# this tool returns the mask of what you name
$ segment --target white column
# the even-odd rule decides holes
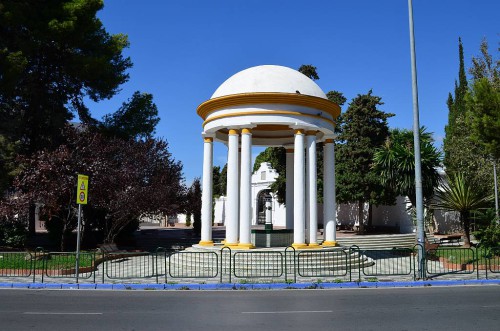
[[[238,230],[239,208],[239,188],[238,153],[239,155],[238,149],[239,135],[237,130],[231,129],[230,128],[228,138],[228,153],[227,176],[227,201],[226,224],[226,235],[225,246],[236,246],[238,243]]]
[[[213,179],[213,138],[207,137],[204,140],[204,149],[203,168],[202,189],[201,232],[201,239],[199,244],[205,246],[213,246],[212,235],[212,219]]]
[[[252,248],[254,247],[251,242],[251,209],[251,179],[252,169],[251,160],[252,138],[252,134],[250,129],[243,129],[241,133],[241,165],[240,188],[240,228],[240,241],[238,247],[241,248]]]
[[[324,222],[324,239],[323,246],[337,246],[336,237],[336,203],[335,180],[335,164],[334,143],[333,139],[326,139],[324,142],[324,149],[323,160],[324,166],[323,177],[324,175],[323,184],[323,200]]]
[[[286,151],[286,229],[293,229],[294,225],[294,218],[293,214],[294,210],[294,155],[294,150],[291,148],[287,148]]]
[[[308,213],[309,247],[313,248],[316,247],[320,247],[317,243],[317,218],[318,220],[317,211],[317,178],[316,155],[316,131],[307,131],[307,177],[308,183],[307,187],[308,191],[307,193],[308,201],[306,201]]]
[[[294,243],[291,245],[296,248],[305,248],[308,246],[305,242],[305,170],[305,139],[304,130],[296,130],[294,144]]]

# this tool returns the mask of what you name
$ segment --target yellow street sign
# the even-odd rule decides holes
[[[77,204],[87,204],[88,192],[88,176],[79,174],[78,176],[77,191]]]

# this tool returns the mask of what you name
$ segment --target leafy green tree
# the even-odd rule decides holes
[[[490,155],[496,160],[500,160],[500,88],[495,88],[493,84],[486,78],[481,78],[474,81],[466,98],[468,109],[468,123],[471,127],[471,139],[481,145],[484,149],[486,153]]]
[[[193,231],[196,235],[200,235],[201,231],[201,214],[202,202],[201,204],[202,194],[201,183],[200,178],[195,178],[187,193],[187,197],[186,201],[188,202],[187,210],[193,217]]]
[[[360,231],[364,232],[363,219],[363,208],[365,203],[380,205],[394,202],[394,196],[386,192],[378,174],[373,167],[373,158],[376,149],[383,145],[389,134],[387,119],[395,115],[380,110],[378,106],[383,105],[380,97],[372,95],[371,89],[367,94],[359,95],[352,100],[342,118],[341,132],[338,138],[339,142],[336,147],[336,158],[337,200],[342,203],[358,202]],[[369,223],[372,218],[369,216]]]
[[[448,177],[446,181],[447,185],[441,187],[436,191],[435,198],[436,202],[432,205],[436,209],[440,209],[450,211],[455,211],[459,213],[464,233],[464,247],[470,247],[470,230],[471,212],[480,208],[489,207],[493,199],[492,195],[485,195],[480,187],[474,182],[470,180],[467,176],[462,173],[456,173],[453,175]]]
[[[16,151],[18,147],[18,144],[10,142],[4,135],[0,135],[0,201],[3,194],[10,186],[13,179],[20,169],[18,164],[15,159],[16,155]]]
[[[470,134],[472,131],[470,121],[468,121],[466,97],[468,88],[463,53],[463,45],[459,38],[459,83],[455,82],[455,86],[454,97],[450,92],[447,103],[449,112],[448,115],[448,123],[444,130],[446,135],[443,141],[444,158],[443,161],[447,174],[453,174],[458,172],[462,173],[475,182],[481,183],[481,187],[487,192],[491,191],[493,179],[492,177],[491,162],[487,153],[481,145],[476,140],[472,139]],[[476,68],[479,76],[480,70]]]
[[[377,149],[374,155],[374,168],[379,174],[383,184],[386,185],[398,195],[404,196],[408,197],[413,207],[416,207],[415,178],[415,167],[414,140],[413,131],[405,129],[393,129],[383,145]],[[429,201],[432,197],[435,189],[440,183],[440,176],[437,169],[440,165],[441,159],[440,153],[433,144],[432,133],[426,132],[425,127],[420,127],[421,162],[423,195],[425,200]]]
[[[102,125],[102,128],[105,133],[109,135],[126,139],[136,139],[134,140],[152,138],[155,132],[155,128],[159,121],[157,106],[154,104],[152,95],[147,93],[141,93],[137,90],[130,99],[126,102],[115,112],[104,117]]]
[[[494,88],[494,89],[499,90],[500,88],[500,57],[494,60],[492,55],[489,52],[488,42],[485,38],[481,43],[480,48],[481,56],[472,58],[472,65],[469,69],[469,72],[474,80],[478,80],[484,78],[488,79]]]
[[[61,142],[62,135],[61,131],[66,123],[73,118],[74,111],[78,114],[81,121],[89,124],[94,122],[84,102],[85,97],[97,101],[109,98],[116,94],[120,85],[129,79],[126,70],[132,66],[130,59],[122,55],[122,50],[128,46],[127,36],[121,34],[111,35],[106,31],[96,13],[103,8],[103,0],[53,0],[47,1],[29,0],[23,1],[5,0],[0,3],[0,120],[2,124],[0,133],[21,141],[23,148],[28,154],[45,147],[54,148]]]
[[[217,198],[221,196],[226,196],[227,184],[227,163],[222,169],[218,166],[213,167],[213,195],[216,199]]]
[[[306,76],[313,80],[319,80],[319,77],[317,73],[317,69],[315,66],[308,64],[310,65],[301,65],[298,70],[300,72]]]

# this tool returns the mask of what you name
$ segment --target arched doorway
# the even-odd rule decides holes
[[[266,211],[265,206],[267,198],[268,199],[272,199],[271,193],[270,189],[260,191],[257,195],[257,199],[256,218],[256,223],[259,224],[265,224],[266,220]]]

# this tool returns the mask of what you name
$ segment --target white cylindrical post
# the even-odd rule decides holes
[[[305,149],[305,139],[304,130],[295,130],[294,147],[294,221],[294,242],[292,246],[296,248],[305,248],[308,246],[305,242]]]
[[[294,210],[294,181],[293,183],[294,177],[294,150],[291,148],[287,148],[286,151],[286,229],[293,229],[294,225],[294,218],[293,214]]]
[[[212,216],[213,182],[212,184],[213,176],[213,138],[205,137],[204,140],[204,149],[203,170],[202,187],[202,209],[201,239],[199,244],[203,246],[213,246],[212,235]]]
[[[231,129],[230,128],[228,138],[228,152],[227,175],[227,210],[226,237],[225,246],[234,246],[238,245],[238,233],[239,203],[239,187],[238,150],[239,134],[237,130]]]
[[[323,177],[324,175],[323,184],[323,200],[324,222],[324,239],[323,246],[337,246],[336,237],[336,204],[335,181],[335,166],[334,143],[334,139],[326,139],[324,142],[324,149],[323,160],[324,166]]]
[[[251,129],[243,129],[241,133],[241,166],[240,189],[240,241],[238,247],[241,248],[252,248],[254,247],[251,242],[251,176],[252,172],[251,161],[252,137]]]
[[[317,179],[316,156],[316,131],[307,131],[307,177],[308,183],[307,187],[308,191],[307,193],[308,201],[306,201],[308,213],[309,245],[310,248],[319,247],[317,240],[317,227],[318,229],[317,220],[318,219],[317,212]]]

